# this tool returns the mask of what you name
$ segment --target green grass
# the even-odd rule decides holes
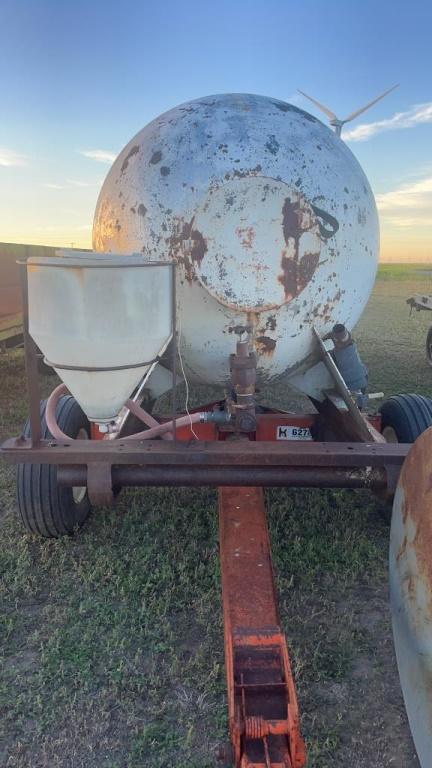
[[[432,288],[432,267],[430,264],[423,262],[424,263],[412,264],[404,264],[396,263],[380,264],[378,271],[378,281],[388,280],[392,281],[399,280],[426,280],[429,284],[430,288]]]
[[[214,490],[157,489],[123,491],[115,510],[98,509],[77,537],[48,542],[23,533],[14,511],[14,473],[10,466],[0,466],[1,529],[0,572],[1,623],[0,664],[0,764],[10,767],[109,768],[206,768],[214,765],[214,748],[227,734],[216,506]],[[366,492],[334,491],[291,491],[278,489],[266,491],[267,505],[282,622],[288,638],[309,754],[308,768],[362,766],[366,768],[415,766],[393,657],[387,598],[387,566],[388,528],[380,514],[380,505]],[[404,299],[425,283],[410,267],[405,278],[380,274],[372,298],[356,333],[362,355],[370,368],[371,388],[389,393],[414,391],[431,394],[432,373],[423,356],[424,339],[428,323],[424,313],[410,317]],[[1,393],[0,434],[16,433],[25,417],[23,354],[16,351],[0,357]],[[45,393],[53,386],[52,378],[42,382]]]

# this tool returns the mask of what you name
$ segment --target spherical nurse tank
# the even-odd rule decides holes
[[[245,94],[227,94],[198,99],[175,108],[149,123],[122,151],[109,172],[100,193],[94,218],[93,247],[98,251],[121,253],[141,252],[148,260],[178,260],[178,319],[184,365],[191,380],[213,383],[225,381],[229,373],[228,359],[240,332],[248,332],[258,359],[258,374],[265,381],[307,369],[316,359],[312,325],[323,335],[337,322],[351,330],[359,318],[371,292],[377,268],[379,240],[378,219],[373,195],[364,173],[348,147],[315,117],[289,104],[272,98]]]

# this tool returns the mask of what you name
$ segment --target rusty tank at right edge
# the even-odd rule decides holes
[[[187,376],[191,381],[223,384],[230,374],[227,361],[237,336],[249,339],[257,357],[258,379],[269,383],[283,376],[307,391],[300,378],[318,362],[313,327],[323,336],[338,322],[351,331],[360,317],[371,292],[377,269],[379,246],[379,225],[373,193],[359,163],[346,145],[316,118],[295,106],[272,98],[246,94],[227,94],[197,99],[166,112],[142,129],[121,152],[106,177],[98,199],[93,228],[93,249],[120,254],[141,253],[150,260],[176,260],[178,264],[177,293],[181,351]]]

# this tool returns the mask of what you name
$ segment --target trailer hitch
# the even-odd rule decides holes
[[[222,582],[229,725],[235,768],[302,768],[305,763],[305,747],[300,732],[298,706],[285,638],[280,625],[272,568],[263,491],[257,487],[229,488],[219,488],[220,554]]]

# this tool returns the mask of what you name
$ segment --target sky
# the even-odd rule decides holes
[[[91,247],[92,219],[100,187],[115,157],[136,132],[157,115],[187,100],[216,93],[243,92],[267,95],[296,104],[325,120],[324,116],[296,92],[298,88],[314,96],[342,118],[397,82],[401,86],[343,130],[343,138],[359,160],[375,192],[381,223],[381,256],[383,260],[416,261],[432,259],[432,2],[426,0],[243,0],[0,0],[0,241],[83,247]]]

